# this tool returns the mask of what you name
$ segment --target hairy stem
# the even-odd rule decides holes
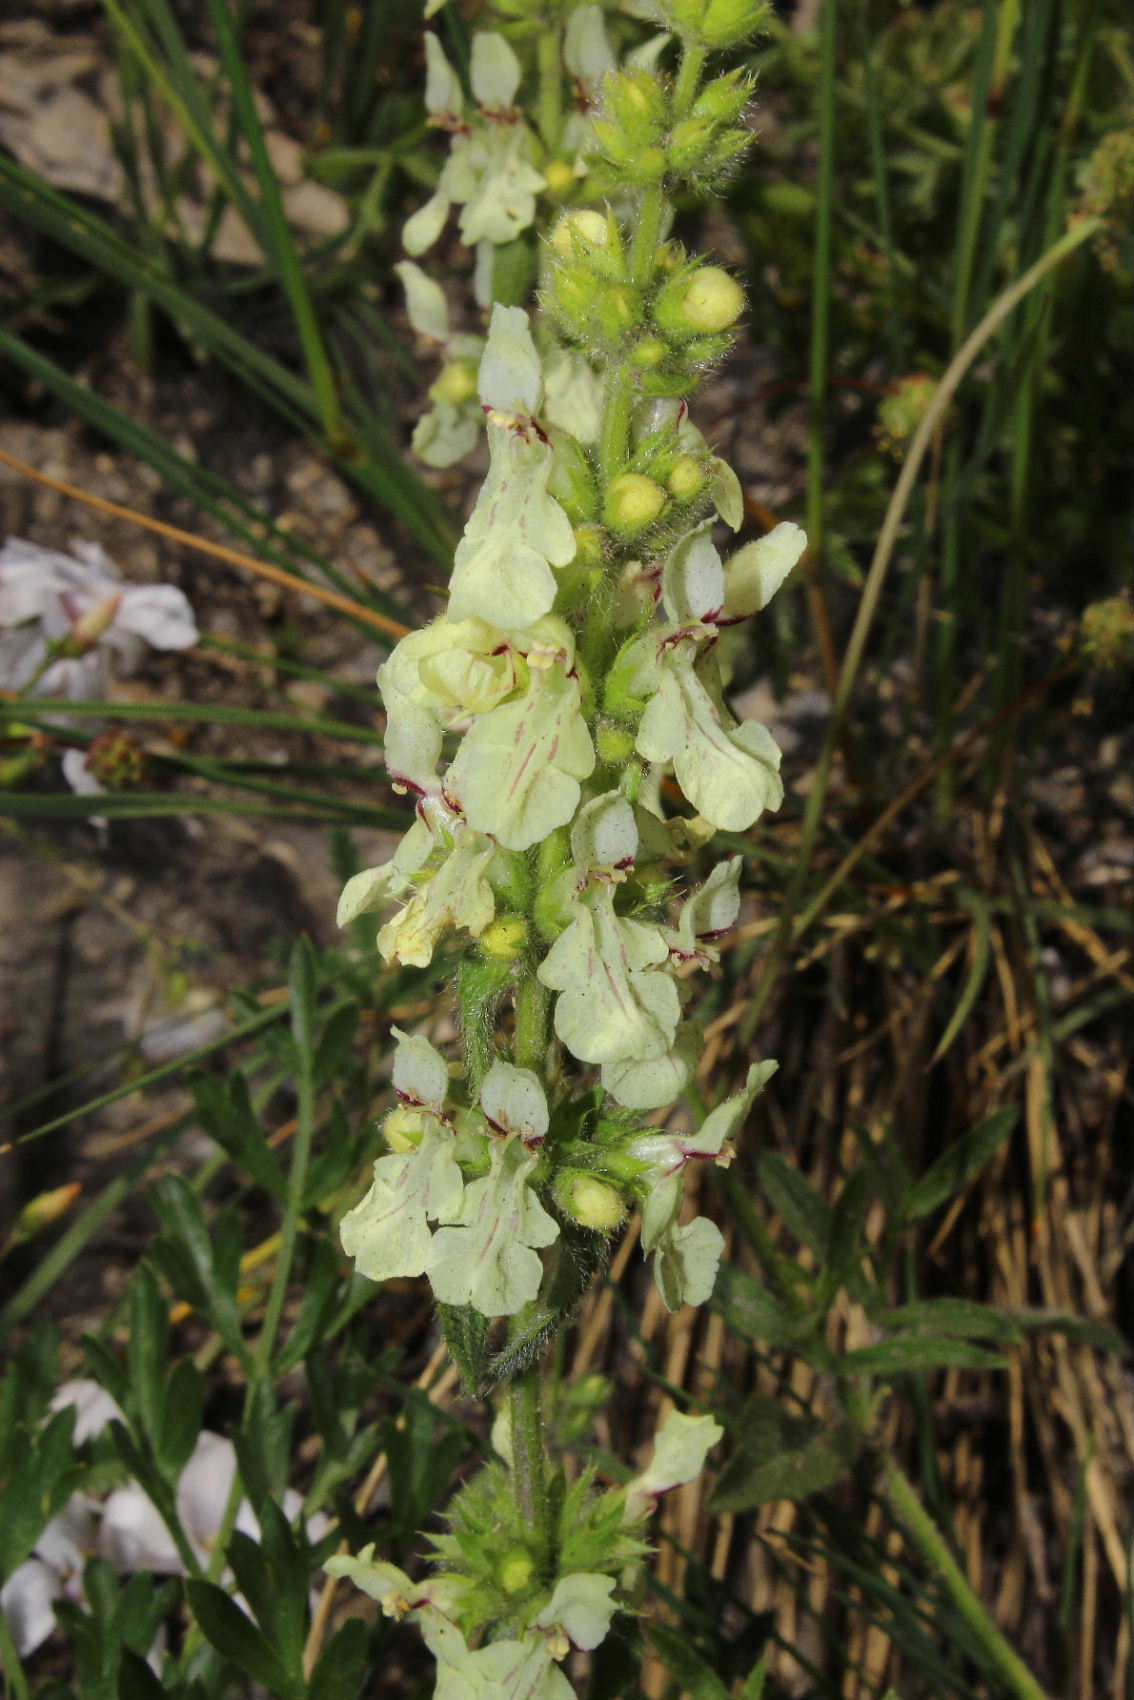
[[[509,1387],[513,1468],[518,1503],[524,1523],[532,1533],[541,1572],[546,1575],[552,1570],[553,1546],[541,1402],[541,1373],[539,1365],[534,1365],[515,1377]]]

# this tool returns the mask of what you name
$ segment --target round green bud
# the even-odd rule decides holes
[[[528,944],[528,924],[525,917],[517,915],[499,917],[482,931],[477,940],[478,947],[484,956],[491,960],[501,962],[511,962],[522,954]]]
[[[584,524],[575,527],[573,531],[576,549],[571,565],[586,568],[601,567],[604,559],[604,543],[602,529],[596,525]]]
[[[565,258],[573,256],[577,246],[604,248],[609,240],[609,228],[606,218],[596,210],[576,209],[562,215],[551,231],[549,239],[552,247]]]
[[[478,380],[476,363],[467,359],[446,363],[428,392],[432,400],[458,405],[476,396]]]
[[[386,1117],[382,1129],[384,1137],[391,1151],[400,1154],[416,1149],[420,1143],[425,1130],[425,1121],[422,1112],[408,1106],[398,1105],[393,1108]]]
[[[609,724],[599,727],[596,738],[596,747],[600,761],[612,766],[623,765],[634,754],[634,739],[631,733],[623,728]]]
[[[552,199],[562,199],[568,194],[578,181],[573,167],[569,162],[557,159],[549,162],[543,168],[546,192]]]
[[[671,280],[659,293],[654,306],[654,317],[660,328],[685,337],[723,332],[734,325],[744,309],[745,299],[740,285],[722,268],[704,265],[687,276]]]
[[[522,1593],[531,1585],[535,1572],[535,1563],[530,1553],[525,1548],[513,1548],[503,1556],[497,1567],[497,1579],[502,1590],[506,1595],[513,1596]]]
[[[632,534],[650,525],[661,515],[667,500],[665,490],[652,479],[638,473],[624,473],[617,476],[609,487],[604,505],[604,518],[610,528],[623,534]]]
[[[560,1176],[558,1191],[563,1208],[582,1226],[597,1232],[610,1233],[622,1224],[627,1214],[625,1204],[620,1194],[612,1187],[590,1174],[566,1171]]]
[[[659,337],[649,336],[640,340],[631,351],[628,358],[631,365],[640,370],[652,369],[662,363],[669,353],[668,345]]]
[[[689,455],[682,455],[675,463],[666,480],[666,487],[672,497],[679,502],[690,502],[703,491],[708,481],[706,470],[700,461]]]

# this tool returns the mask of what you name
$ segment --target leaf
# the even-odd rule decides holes
[[[458,1306],[438,1304],[438,1313],[446,1346],[450,1356],[460,1372],[465,1389],[475,1396],[482,1387],[488,1364],[487,1343],[489,1320],[470,1306]]]
[[[204,1131],[233,1159],[235,1164],[281,1201],[286,1194],[286,1185],[275,1156],[268,1145],[252,1103],[246,1077],[239,1071],[225,1079],[211,1074],[196,1074],[189,1083]]]
[[[368,1661],[368,1640],[366,1626],[360,1618],[355,1617],[346,1622],[324,1649],[313,1671],[307,1690],[307,1700],[355,1700],[366,1677]]]
[[[825,1261],[831,1234],[831,1210],[819,1194],[799,1171],[778,1153],[764,1149],[757,1156],[757,1168],[760,1181],[770,1202],[786,1228],[820,1260]]]
[[[203,1417],[204,1381],[202,1374],[191,1358],[177,1361],[164,1389],[161,1422],[155,1440],[156,1455],[172,1480],[176,1480],[190,1457],[201,1430]]]
[[[261,1683],[276,1700],[303,1700],[304,1684],[289,1672],[266,1636],[235,1604],[223,1589],[209,1582],[190,1579],[186,1586],[191,1609],[202,1632],[212,1646],[256,1682]]]
[[[243,1328],[232,1282],[225,1283],[215,1263],[213,1244],[198,1200],[181,1175],[165,1175],[155,1185],[151,1198],[165,1232],[151,1240],[150,1255],[174,1290],[208,1318],[228,1348],[234,1352],[246,1369],[251,1369],[251,1359],[243,1337]]]
[[[791,1346],[812,1332],[813,1326],[810,1317],[793,1313],[756,1279],[732,1265],[722,1264],[718,1276],[715,1300],[730,1328],[744,1337],[770,1348]]]
[[[963,989],[947,1026],[930,1060],[930,1066],[937,1063],[951,1047],[969,1016],[986,979],[991,956],[991,932],[988,906],[978,893],[968,888],[958,894],[960,901],[972,911],[973,927],[970,937],[970,966]]]
[[[878,1313],[876,1320],[888,1330],[930,1333],[963,1338],[989,1338],[1018,1341],[1022,1333],[1022,1326],[1013,1314],[990,1306],[959,1298],[944,1297],[914,1302]]]
[[[994,1111],[954,1143],[913,1186],[907,1204],[908,1213],[914,1220],[924,1217],[965,1188],[998,1152],[1014,1128],[1019,1113],[1013,1105]]]
[[[313,1078],[317,1086],[334,1081],[348,1058],[360,1015],[359,1005],[353,1001],[348,1001],[331,1010],[324,1023],[315,1052],[312,1067]]]
[[[1007,1367],[1003,1357],[961,1339],[906,1334],[899,1335],[849,1353],[842,1358],[840,1367],[843,1374],[868,1374],[889,1378],[897,1375],[949,1367],[1000,1370]]]
[[[156,1451],[161,1428],[164,1404],[164,1390],[169,1326],[167,1309],[151,1270],[143,1263],[136,1269],[129,1288],[129,1314],[130,1320],[128,1359],[131,1388],[136,1399],[143,1431]]]
[[[682,1694],[690,1700],[729,1700],[729,1691],[709,1666],[690,1646],[687,1633],[665,1625],[655,1624],[650,1627],[649,1638],[671,1677],[679,1684]]]
[[[273,1362],[273,1376],[277,1378],[300,1363],[320,1335],[320,1326],[333,1304],[339,1274],[337,1258],[329,1239],[323,1238],[316,1241],[302,1285],[302,1294],[294,1322],[285,1347]]]
[[[745,1681],[740,1693],[739,1700],[762,1700],[767,1674],[767,1660],[763,1656],[752,1669]]]
[[[740,1437],[737,1448],[723,1469],[709,1504],[716,1513],[741,1511],[778,1500],[799,1501],[834,1484],[846,1473],[861,1447],[860,1438],[852,1425],[844,1421],[825,1429],[812,1418],[790,1414],[778,1399],[755,1393],[746,1402],[738,1423]]]
[[[293,946],[289,962],[289,1003],[292,1034],[304,1072],[312,1070],[314,1058],[318,969],[314,950],[309,940],[301,936]]]

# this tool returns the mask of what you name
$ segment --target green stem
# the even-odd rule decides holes
[[[996,1627],[936,1526],[923,1507],[912,1484],[891,1454],[885,1453],[882,1458],[882,1475],[889,1498],[908,1534],[939,1578],[958,1612],[986,1654],[991,1665],[1019,1700],[1048,1700],[1042,1688]]]
[[[543,1079],[547,1071],[548,1031],[548,993],[534,973],[527,973],[521,981],[517,989],[515,1004],[516,1019],[515,1034],[515,1054],[517,1066],[530,1069]]]
[[[513,1471],[517,1500],[523,1520],[534,1536],[539,1567],[544,1576],[549,1575],[552,1567],[553,1545],[541,1406],[540,1368],[537,1364],[516,1376],[509,1385]]]
[[[562,46],[560,26],[547,24],[539,34],[537,50],[538,86],[537,107],[537,123],[540,136],[550,155],[555,155],[558,151],[562,126]]]
[[[674,121],[679,121],[686,116],[695,96],[707,55],[705,47],[687,41],[683,46],[682,58],[672,96],[672,110]]]
[[[668,204],[662,187],[659,183],[643,190],[630,256],[630,268],[633,281],[640,287],[647,287],[652,277]],[[631,387],[626,374],[619,375],[621,388],[627,392]]]

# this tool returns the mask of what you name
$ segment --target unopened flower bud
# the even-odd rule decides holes
[[[552,229],[549,239],[552,247],[562,256],[569,258],[575,253],[577,246],[605,248],[609,239],[609,227],[607,219],[596,210],[578,209],[563,214]]]
[[[607,76],[604,86],[604,117],[620,128],[627,140],[645,147],[653,142],[666,124],[667,117],[665,92],[656,76],[642,67],[629,67]]]
[[[546,193],[553,199],[562,199],[571,191],[577,180],[573,166],[565,160],[552,160],[543,167]]]
[[[574,527],[576,551],[572,565],[589,568],[602,566],[604,558],[604,544],[602,530],[596,525],[587,524]]]
[[[705,468],[699,460],[689,455],[682,455],[675,463],[666,479],[666,487],[672,497],[680,503],[691,501],[704,491],[708,481],[708,476]]]
[[[666,0],[663,10],[665,17],[678,35],[710,50],[738,45],[754,32],[768,11],[766,0]]]
[[[72,1182],[37,1195],[22,1208],[8,1238],[7,1247],[18,1245],[35,1238],[68,1214],[81,1191],[81,1182]]]
[[[461,360],[446,363],[427,393],[434,402],[459,405],[477,394],[477,367],[474,361]]]
[[[75,622],[65,640],[68,648],[75,654],[85,654],[95,646],[103,634],[113,623],[117,615],[121,601],[121,593],[115,593],[82,614]]]
[[[504,1555],[497,1568],[497,1577],[502,1591],[509,1596],[520,1594],[528,1588],[535,1573],[535,1564],[531,1555],[526,1549],[518,1547],[512,1549]]]
[[[634,736],[628,731],[611,723],[599,727],[596,738],[596,748],[600,761],[612,766],[621,766],[629,760],[634,751]]]
[[[604,518],[610,528],[625,535],[630,535],[650,525],[661,515],[667,500],[665,490],[651,478],[635,473],[623,473],[616,477],[610,485],[604,505]]]
[[[610,1233],[620,1226],[627,1214],[625,1204],[620,1194],[612,1187],[588,1173],[563,1170],[557,1180],[557,1191],[561,1205],[581,1226],[597,1232]]]
[[[383,1124],[383,1135],[391,1151],[397,1153],[404,1153],[416,1149],[422,1139],[426,1125],[423,1112],[406,1105],[397,1105],[389,1112]]]
[[[477,941],[480,951],[488,958],[495,961],[511,962],[521,955],[526,948],[528,940],[528,923],[522,915],[501,916],[484,929]]]
[[[661,338],[649,336],[640,340],[631,351],[629,355],[630,364],[640,370],[654,369],[663,362],[669,353],[669,347]]]
[[[661,289],[654,303],[653,316],[659,327],[675,336],[684,337],[723,332],[733,326],[744,309],[744,294],[739,284],[721,267],[704,266],[672,280]]]

